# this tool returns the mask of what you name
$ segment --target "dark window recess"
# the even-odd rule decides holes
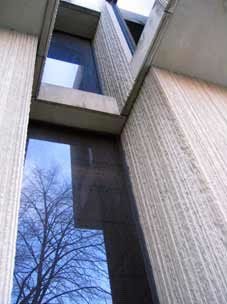
[[[144,26],[145,25],[141,24],[131,21],[125,20],[127,25],[134,40],[136,44],[137,45],[143,31],[144,27]]]
[[[111,3],[117,19],[125,38],[131,52],[133,54],[135,50],[144,28],[147,18],[144,16],[139,15],[132,12],[129,12],[125,10],[120,9],[114,2]]]
[[[46,82],[62,86],[78,89],[85,91],[97,93],[101,93],[95,61],[93,52],[90,40],[84,39],[59,32],[54,32],[52,38],[44,71],[43,82]]]
[[[141,245],[143,241],[138,230],[127,189],[117,140],[115,138],[64,130],[33,125],[29,130],[29,139],[24,172],[24,177],[19,220],[12,303],[43,303],[58,304],[64,303],[97,304],[152,304],[152,297],[145,269],[144,254]]]
[[[113,10],[120,26],[126,41],[130,50],[132,54],[135,52],[136,44],[134,39],[123,17],[122,16],[121,12],[117,5],[115,3],[111,3],[112,5]]]

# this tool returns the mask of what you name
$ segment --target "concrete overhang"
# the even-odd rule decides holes
[[[0,3],[1,10],[0,11],[0,26],[15,30],[21,32],[27,33],[35,35],[40,36],[42,29],[45,15],[48,2],[47,0],[6,0],[1,0]]]
[[[204,80],[221,85],[227,86],[227,13],[226,0],[179,0],[173,14],[170,18],[169,22],[160,44],[152,61],[153,65],[158,67]]]
[[[95,35],[99,20],[100,16],[100,11],[97,6],[85,6],[81,4],[81,1],[72,1],[66,0],[68,1],[61,1],[59,7],[56,19],[55,30],[61,31],[84,38],[89,39],[93,39],[94,35]]]
[[[40,91],[37,100],[32,100],[30,115],[30,119],[43,122],[86,130],[117,135],[120,134],[125,122],[125,117],[119,115],[117,103],[115,98],[110,97],[74,89],[66,88],[49,84],[41,84]]]

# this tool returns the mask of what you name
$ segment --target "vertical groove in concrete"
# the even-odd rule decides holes
[[[196,304],[225,304],[227,297],[227,265],[226,230],[227,226],[226,217],[226,178],[225,174],[227,154],[226,143],[226,135],[227,91],[198,81],[189,79],[155,70],[151,70],[147,76],[124,130],[122,136],[122,143],[129,169],[129,172],[151,262],[161,304]]]
[[[10,303],[10,295],[14,262],[15,249],[17,226],[17,220],[21,187],[24,155],[31,96],[34,69],[37,45],[37,37],[1,29],[0,32],[0,147],[1,151],[0,156],[0,242],[0,299],[1,304]]]
[[[124,106],[125,102],[132,87],[132,78],[129,67],[129,63],[123,46],[120,38],[111,16],[106,6],[102,12],[97,31],[93,43],[95,55],[99,72],[101,84],[104,95],[115,97],[118,103],[119,108],[120,112]]]
[[[196,156],[209,182],[210,186],[220,202],[220,206],[227,222],[227,168],[226,164],[227,160],[227,89],[210,84],[172,73],[162,70],[156,69],[156,76],[164,89],[169,101],[174,108],[179,121],[186,134]],[[227,243],[227,230],[226,232],[226,245]]]

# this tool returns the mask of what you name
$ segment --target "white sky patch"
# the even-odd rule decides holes
[[[145,16],[149,16],[149,15],[154,4],[155,0],[118,0],[118,2],[117,3],[120,8],[138,14]]]
[[[65,87],[69,88],[73,88],[75,79],[79,69],[79,65],[66,62],[50,58],[46,59],[42,81],[43,82],[51,84]]]
[[[132,12],[145,16],[149,16],[151,10],[155,1],[156,0],[118,0],[117,5],[121,8],[126,10]],[[66,0],[67,2],[85,7],[95,10],[100,11],[102,7],[105,2],[105,0]]]
[[[71,166],[70,149],[69,145],[46,141],[34,139],[29,139],[28,147],[25,164],[24,175],[25,178],[29,176],[31,171],[35,168],[50,170],[56,168],[60,169],[62,180],[67,181],[69,184],[71,181]]]

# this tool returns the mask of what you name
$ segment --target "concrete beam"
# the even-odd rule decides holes
[[[114,98],[67,88],[65,88],[47,84],[43,84],[41,87],[40,93],[37,100],[33,100],[32,102],[30,114],[30,119],[55,124],[98,132],[114,134],[120,134],[124,124],[125,118],[119,115],[118,107]]]

